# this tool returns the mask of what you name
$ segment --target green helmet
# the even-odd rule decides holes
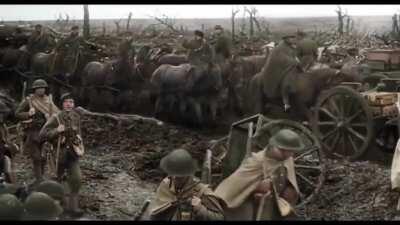
[[[31,89],[44,88],[48,88],[48,85],[46,81],[42,79],[38,79],[34,81],[32,85]]]
[[[19,220],[22,216],[24,212],[23,204],[21,203],[15,195],[9,194],[4,194],[0,195],[0,220]]]
[[[14,184],[6,183],[0,183],[0,194],[15,194],[18,190],[18,186]]]
[[[272,137],[270,138],[269,143],[272,146],[282,149],[293,151],[299,151],[304,150],[305,146],[299,135],[293,131],[289,129],[282,129],[276,134]]]
[[[186,150],[182,149],[176,149],[163,158],[160,163],[160,168],[171,176],[189,176],[193,175],[196,171],[198,167],[196,162],[192,157]]]
[[[64,186],[59,183],[55,181],[49,180],[47,180],[42,182],[36,187],[35,191],[44,193],[48,195],[52,198],[56,200],[62,201],[65,195],[65,191]]]
[[[62,214],[63,210],[59,204],[54,201],[56,200],[53,199],[48,195],[44,193],[40,192],[32,192],[27,198],[25,202],[26,218],[26,219],[31,220],[47,220],[54,219],[60,215]]]

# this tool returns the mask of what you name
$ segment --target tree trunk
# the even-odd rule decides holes
[[[126,27],[126,31],[129,31],[130,27],[130,23],[132,15],[132,12],[130,12],[128,16],[127,24]]]
[[[84,5],[83,8],[84,6],[84,20],[83,33],[84,39],[86,39],[87,40],[90,36],[90,27],[89,23],[90,21],[89,16],[89,12],[88,5]]]

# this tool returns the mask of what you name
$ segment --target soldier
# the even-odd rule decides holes
[[[297,203],[299,191],[295,175],[293,154],[304,149],[304,144],[297,133],[287,129],[282,129],[269,140],[269,144],[261,151],[254,153],[241,164],[239,168],[221,183],[215,190],[215,194],[224,200],[227,205],[226,214],[226,218],[230,220],[277,220],[294,214],[293,206]]]
[[[72,26],[70,35],[63,39],[59,41],[53,51],[56,55],[54,60],[54,64],[52,65],[50,70],[52,74],[61,74],[67,76],[67,77],[75,73],[75,71],[77,68],[78,61],[81,53],[81,46],[84,40],[79,34],[79,26]]]
[[[168,176],[161,183],[156,192],[156,199],[150,204],[150,218],[153,220],[221,220],[224,218],[223,214],[223,210],[221,206],[222,201],[213,194],[212,190],[205,185],[201,183],[198,179],[193,176],[197,168],[196,162],[192,158],[190,154],[185,149],[177,149],[172,152],[162,159],[160,163],[160,168],[168,174]]]
[[[211,42],[212,46],[213,45],[215,56],[216,61],[219,62],[224,62],[224,60],[229,59],[231,56],[231,42],[229,38],[225,35],[224,30],[220,25],[216,25],[214,28],[214,34],[213,39]]]
[[[304,71],[307,71],[313,64],[317,59],[318,55],[318,46],[317,42],[307,37],[307,33],[300,31],[298,33],[298,38],[299,40],[297,44],[297,55],[300,61],[302,67]]]
[[[1,194],[0,197],[0,220],[11,220],[15,221],[16,220],[20,220],[22,217],[24,212],[24,208],[22,203],[17,198],[17,197],[11,194]]]
[[[28,39],[26,46],[21,47],[20,49],[22,53],[19,60],[18,65],[21,69],[29,69],[30,67],[31,60],[30,60],[32,56],[39,52],[45,52],[49,46],[53,43],[48,34],[42,29],[42,25],[41,24],[37,24],[36,26],[35,24],[35,29],[32,33]]]
[[[63,210],[62,208],[56,201],[46,194],[41,192],[34,192],[29,195],[24,204],[25,209],[26,213],[24,217],[25,220],[57,220],[60,215],[62,214]]]
[[[263,79],[263,87],[265,95],[270,99],[274,99],[281,96],[283,100],[285,111],[290,108],[289,99],[289,93],[294,91],[292,86],[294,74],[296,70],[303,71],[300,65],[300,62],[296,54],[296,36],[290,34],[283,36],[281,41],[278,46],[273,49],[270,56],[268,58],[265,66],[264,73],[268,75],[268,79]]]
[[[46,162],[42,148],[42,144],[39,139],[39,132],[42,127],[49,118],[54,114],[59,112],[59,109],[54,104],[52,100],[51,95],[47,97],[46,93],[48,86],[46,80],[39,79],[34,81],[31,88],[35,92],[24,99],[18,107],[15,113],[18,119],[23,120],[23,124],[25,127],[24,132],[26,136],[24,147],[25,150],[29,150],[30,156],[33,162],[33,172],[36,179],[34,185],[40,183],[43,179],[44,170]]]
[[[212,53],[211,48],[204,38],[204,33],[198,30],[195,30],[194,33],[195,36],[193,40],[189,41],[185,40],[184,41],[182,45],[184,48],[188,49],[188,58],[189,62],[193,65],[203,65],[201,64],[212,62]]]
[[[83,155],[84,151],[81,131],[80,116],[74,109],[74,99],[70,93],[66,93],[61,96],[61,101],[63,105],[63,110],[51,117],[49,121],[45,124],[40,132],[39,138],[43,141],[46,140],[52,143],[56,143],[57,149],[52,153],[56,153],[55,158],[56,161],[55,166],[57,170],[57,180],[61,183],[66,181],[69,190],[69,194],[67,210],[72,216],[80,217],[83,213],[79,208],[79,201],[78,196],[81,185],[81,173],[79,165],[79,158]]]

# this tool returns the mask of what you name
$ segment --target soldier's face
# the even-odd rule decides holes
[[[186,184],[190,177],[186,176],[182,177],[179,177],[173,176],[172,179],[175,185],[175,187],[180,188],[181,188]]]
[[[67,111],[68,111],[72,110],[75,106],[74,104],[74,100],[72,99],[65,99],[63,102],[63,109]]]
[[[71,33],[72,36],[78,36],[79,34],[79,30],[72,30]]]
[[[294,153],[291,151],[279,148],[275,148],[274,154],[276,159],[281,160],[282,160],[282,161],[287,159],[291,157],[293,157]]]
[[[195,36],[195,40],[201,40],[202,38],[200,36],[196,35]]]
[[[222,32],[222,30],[218,29],[217,30],[216,28],[215,33],[217,36],[221,34]]]
[[[39,88],[35,89],[35,94],[39,96],[43,96],[45,93],[46,89],[44,88]]]
[[[39,33],[41,32],[41,27],[36,27],[35,30],[38,34]]]
[[[290,38],[286,38],[286,42],[291,45],[296,45],[297,41],[296,37],[288,37]]]

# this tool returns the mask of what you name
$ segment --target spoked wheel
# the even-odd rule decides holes
[[[277,133],[280,129],[289,129],[299,134],[301,138],[306,146],[305,150],[295,155],[294,158],[296,177],[300,191],[300,200],[296,207],[300,207],[312,201],[318,194],[322,186],[325,179],[326,166],[325,165],[325,157],[318,139],[311,131],[299,123],[289,120],[275,120],[265,124],[259,129],[255,133],[253,140],[258,142],[258,143],[266,146],[270,137]]]
[[[322,145],[322,149],[331,156],[336,156],[340,158],[345,158],[349,160],[354,160],[360,158],[366,151],[370,145],[374,137],[374,123],[372,113],[367,103],[359,93],[348,87],[339,86],[334,88],[333,88],[321,96],[317,102],[314,113],[313,124],[314,133],[318,136]]]

